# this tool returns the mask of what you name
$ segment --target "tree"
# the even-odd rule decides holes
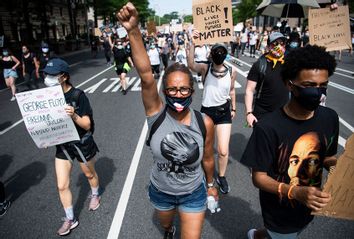
[[[193,15],[187,15],[185,16],[184,17],[184,22],[193,23]]]
[[[239,4],[237,8],[234,12],[233,17],[234,15],[234,21],[237,20],[237,22],[245,22],[247,19],[255,17],[257,14],[256,9],[258,5],[263,1],[261,0],[242,0],[240,4]],[[236,23],[235,21],[234,24]]]

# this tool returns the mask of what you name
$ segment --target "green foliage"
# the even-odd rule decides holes
[[[184,22],[193,23],[193,15],[187,15],[185,16],[184,17]]]
[[[234,24],[238,22],[243,22],[250,18],[252,18],[256,16],[257,14],[256,9],[258,5],[263,1],[261,0],[242,0],[242,2],[241,2],[233,13],[233,16]]]

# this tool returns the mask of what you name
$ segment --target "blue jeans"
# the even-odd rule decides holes
[[[207,197],[207,193],[204,181],[199,187],[190,194],[182,195],[175,195],[167,194],[158,190],[152,183],[150,183],[149,190],[149,196],[150,200],[154,207],[156,209],[160,211],[167,211],[172,210],[177,208],[180,211],[189,213],[193,213],[204,212],[206,209]]]

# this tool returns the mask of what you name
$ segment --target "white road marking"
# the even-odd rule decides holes
[[[78,88],[94,79],[98,76],[109,70],[114,67],[114,66],[115,65],[111,66],[100,72],[88,79],[80,84],[75,87]]]
[[[111,81],[113,82],[107,87],[103,90],[103,93],[107,93],[109,91],[119,83],[119,78],[110,78],[110,82]]]
[[[104,78],[98,82],[97,83],[93,85],[88,88],[87,88],[83,91],[86,93],[93,93],[99,88],[101,84],[105,82],[107,79],[108,78]]]
[[[344,148],[346,143],[346,141],[343,137],[339,136],[338,139],[338,144]]]
[[[145,120],[143,128],[139,138],[139,140],[134,153],[131,165],[130,166],[119,201],[113,218],[109,233],[108,234],[107,239],[118,239],[120,231],[124,217],[127,206],[132,188],[139,163],[144,144],[145,144],[146,135],[148,130],[147,121]],[[158,84],[158,91],[160,88],[164,71],[162,71]]]
[[[141,85],[140,87],[141,83],[141,79],[139,77],[138,80],[137,79],[135,83],[130,90],[131,91],[141,91]],[[135,80],[136,77],[131,78],[133,79],[134,78]]]
[[[81,61],[74,63],[68,66],[71,67],[72,67],[80,64],[84,61]]]
[[[83,85],[92,80],[96,77],[107,71],[113,67],[113,66],[110,67],[98,73],[92,77],[80,84],[76,86],[77,88]],[[21,119],[15,123],[2,131],[0,131],[0,135],[2,135],[9,131],[10,130],[15,127],[22,122],[23,122],[23,119]],[[21,84],[23,84],[22,82]]]
[[[354,72],[352,71],[347,70],[337,67],[336,70],[337,72],[339,70],[340,71],[352,74],[354,74]]]
[[[352,126],[342,118],[340,116],[339,118],[339,122],[349,129],[353,134],[354,131],[354,127]]]
[[[354,90],[352,89],[341,85],[333,82],[329,82],[328,85],[329,85],[336,88],[351,94],[354,94]]]
[[[335,72],[333,73],[339,75],[352,79],[354,79],[354,77],[346,74]]]
[[[4,134],[19,124],[23,122],[23,119],[22,119],[18,121],[12,125],[2,131],[0,131],[0,135],[3,135]]]

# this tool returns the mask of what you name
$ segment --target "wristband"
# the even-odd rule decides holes
[[[292,187],[291,185],[288,191],[288,199],[294,199],[291,195],[291,193],[293,189],[295,186],[296,185],[292,185]]]
[[[211,188],[215,186],[215,180],[213,177],[213,181],[211,183],[207,183],[207,188]]]
[[[246,115],[247,116],[250,114],[254,113],[251,111],[252,112],[247,112]]]

